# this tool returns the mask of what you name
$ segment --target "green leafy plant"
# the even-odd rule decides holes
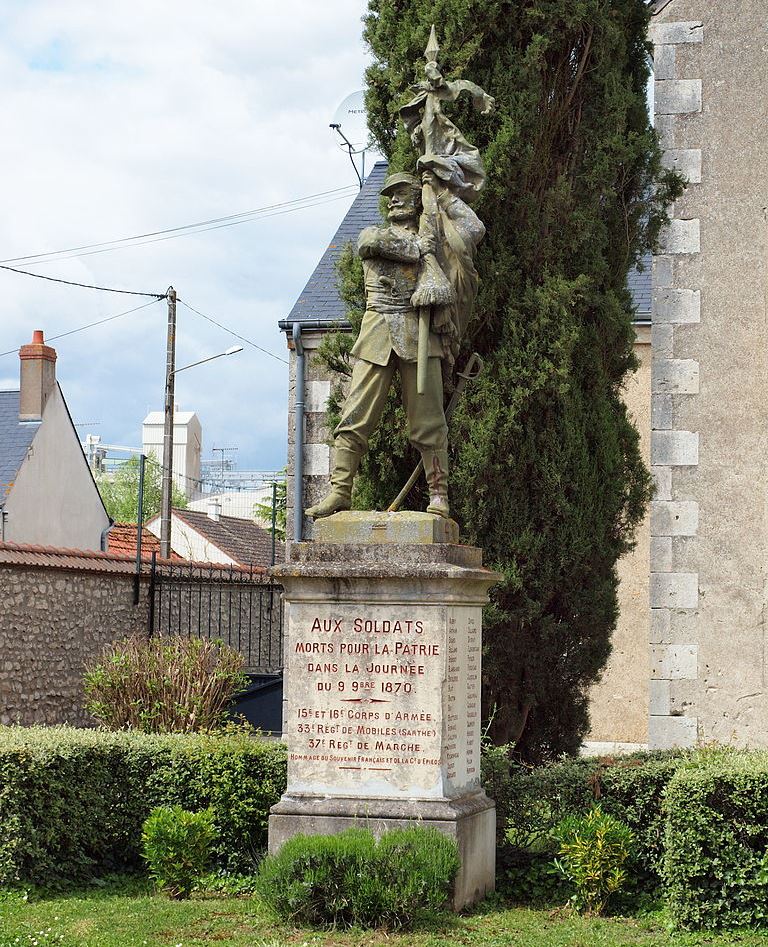
[[[363,829],[351,829],[333,836],[297,836],[289,840],[276,855],[268,857],[261,865],[256,881],[256,889],[263,902],[283,919],[318,927],[342,926],[379,927],[394,929],[413,927],[425,918],[444,908],[450,897],[452,884],[459,867],[458,851],[455,842],[435,830],[417,827],[388,832],[377,844],[371,832]]]
[[[626,879],[625,863],[629,857],[634,838],[631,829],[619,820],[603,812],[599,805],[583,816],[570,816],[560,822],[554,833],[559,845],[559,856],[555,861],[555,865],[565,878],[573,885],[575,892],[571,899],[577,910],[590,915],[602,914],[611,895],[620,890]]]
[[[212,858],[212,848],[216,835],[212,811],[190,812],[177,805],[170,807],[156,807],[144,822],[142,833],[142,857],[146,863],[149,874],[159,888],[173,898],[182,899],[187,898],[208,869]]]
[[[242,672],[244,657],[223,643],[200,638],[174,637],[146,639],[135,637],[108,645],[98,662],[86,670],[84,680],[86,710],[109,729],[135,729],[147,732],[191,732],[212,729],[223,724],[227,709],[236,693],[247,686],[248,680]]]
[[[481,289],[457,368],[476,350],[486,362],[482,375],[466,391],[451,421],[450,487],[453,511],[467,542],[482,547],[487,561],[502,576],[485,616],[483,703],[495,744],[513,743],[526,762],[538,763],[577,753],[588,727],[588,692],[606,662],[618,613],[616,562],[631,548],[652,489],[640,452],[639,438],[621,394],[626,378],[635,368],[632,298],[626,275],[655,244],[669,205],[683,191],[682,178],[662,167],[658,138],[650,122],[644,95],[649,77],[647,33],[651,10],[645,0],[532,0],[513,5],[504,0],[369,0],[363,35],[373,56],[366,73],[366,107],[371,133],[394,171],[415,170],[416,153],[397,116],[420,72],[431,24],[440,23],[440,62],[446,76],[473,80],[497,99],[493,116],[479,116],[461,101],[447,107],[470,142],[480,148],[489,176],[476,208],[488,231],[476,257]],[[399,392],[394,390],[356,483],[356,503],[385,510],[414,468],[414,455],[407,441]],[[341,259],[341,287],[354,333],[362,307],[359,273],[346,257]],[[320,357],[344,384],[351,340],[349,335],[323,347]],[[419,509],[423,499],[416,490],[407,502]]]
[[[286,785],[286,750],[282,742],[261,740],[245,729],[205,734],[152,734],[43,726],[39,727],[0,727],[0,887],[38,885],[46,887],[72,886],[117,871],[134,870],[141,866],[140,845],[142,824],[154,807],[178,805],[193,812],[211,808],[218,831],[213,850],[215,870],[235,875],[253,873],[267,844],[269,808],[277,802]]]
[[[95,479],[100,494],[110,517],[118,523],[137,523],[138,514],[139,459],[132,456],[115,470],[97,473]],[[143,498],[143,522],[160,513],[162,490],[162,466],[153,456],[146,459]],[[186,509],[187,499],[184,493],[173,483],[172,488],[172,507]]]

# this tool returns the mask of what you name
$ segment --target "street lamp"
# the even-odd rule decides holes
[[[173,426],[174,388],[175,375],[184,370],[221,357],[235,354],[243,350],[243,346],[232,346],[225,351],[194,362],[176,369],[174,364],[175,360],[175,322],[176,294],[172,287],[168,291],[169,320],[168,325],[168,348],[165,393],[165,407],[163,449],[163,474],[162,483],[160,551],[161,558],[170,558],[172,485]]]

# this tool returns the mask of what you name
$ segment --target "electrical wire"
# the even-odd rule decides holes
[[[90,328],[112,321],[118,318],[143,309],[155,304],[165,297],[159,297],[141,305],[96,321],[50,337],[45,342],[51,342]],[[0,353],[0,357],[4,357],[13,354],[17,354],[19,350],[18,347],[4,352]]]
[[[178,296],[177,301],[196,314],[211,323],[225,331],[234,337],[250,345],[260,351],[285,364],[289,364],[287,360],[273,353],[238,333],[195,308]]]
[[[147,297],[152,297],[154,301],[167,298],[167,294],[151,293],[112,288],[77,282],[30,272],[25,270],[0,264],[0,269],[16,273],[67,285],[113,293],[132,295]]]
[[[276,216],[332,202],[350,196],[355,190],[354,185],[348,185],[341,188],[332,189],[292,200],[271,205],[238,214],[215,218],[191,224],[124,238],[46,252],[33,254],[0,260],[0,264],[23,263],[27,265],[92,255],[133,246],[139,246],[212,230],[234,226],[254,220]]]

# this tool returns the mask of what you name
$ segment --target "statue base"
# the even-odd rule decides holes
[[[473,903],[493,889],[495,874],[495,807],[480,785],[481,616],[488,589],[499,577],[483,567],[480,549],[435,540],[435,536],[458,534],[455,522],[430,514],[341,513],[316,522],[316,542],[293,544],[290,561],[272,570],[284,587],[286,650],[284,735],[288,745],[288,789],[272,811],[269,822],[269,850],[275,853],[292,834],[329,834],[365,824],[378,835],[387,829],[412,824],[432,826],[457,840],[462,863],[453,894],[456,910]]]

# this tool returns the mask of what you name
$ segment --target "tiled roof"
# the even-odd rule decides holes
[[[137,525],[133,523],[115,523],[108,532],[107,537],[108,550],[109,554],[131,555],[135,560],[137,535]],[[142,531],[142,559],[151,559],[152,553],[160,554],[160,540],[145,527]],[[170,558],[175,559],[180,558],[173,552]]]
[[[41,422],[19,422],[19,407],[20,391],[10,391],[0,391],[0,505],[2,504],[13,483]]]
[[[173,514],[243,567],[268,568],[272,560],[272,537],[270,532],[248,519],[226,516],[220,516],[218,520],[212,520],[205,512],[174,508]],[[275,557],[278,563],[284,558],[283,542],[277,541]]]
[[[0,566],[10,566],[52,568],[83,571],[87,572],[132,573],[135,569],[135,553],[131,555],[109,552],[63,548],[31,544],[20,544],[8,542],[0,542]],[[186,561],[176,557],[172,560],[162,560],[158,559],[158,563],[171,563],[178,565],[181,561],[186,566],[194,566],[209,570],[221,569],[226,572],[251,573],[251,568],[238,566],[223,566],[215,563]]]
[[[356,245],[358,235],[363,228],[382,222],[379,210],[380,191],[387,173],[387,163],[379,160],[373,167],[306,285],[287,318],[278,324],[282,330],[290,329],[294,322],[302,323],[319,322],[325,327],[337,323],[348,327],[346,308],[338,293],[336,263],[345,245],[351,242]]]

